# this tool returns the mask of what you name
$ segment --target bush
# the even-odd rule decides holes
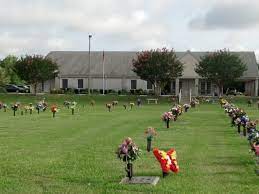
[[[58,90],[54,89],[50,91],[50,94],[64,94],[64,90],[60,89]]]
[[[134,95],[135,94],[135,90],[132,90],[131,88],[130,93],[130,94]]]

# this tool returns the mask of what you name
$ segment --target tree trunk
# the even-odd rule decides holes
[[[36,97],[37,91],[37,83],[34,83],[34,94]]]

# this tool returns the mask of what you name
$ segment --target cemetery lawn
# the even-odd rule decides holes
[[[143,193],[259,193],[259,177],[254,174],[254,157],[249,151],[248,141],[236,133],[236,129],[230,127],[230,121],[218,104],[203,104],[180,117],[177,122],[171,123],[171,128],[167,130],[161,119],[162,112],[169,110],[170,106],[166,100],[158,105],[145,105],[141,108],[135,107],[131,110],[124,110],[122,101],[129,102],[129,97],[93,97],[96,101],[96,107],[89,107],[90,99],[86,96],[47,96],[46,99],[49,104],[58,103],[61,109],[53,120],[49,109],[44,113],[21,116],[19,112],[14,118],[10,109],[5,113],[0,109],[0,193]],[[115,152],[118,145],[122,142],[123,138],[130,136],[142,150],[142,156],[134,164],[134,176],[161,176],[160,166],[153,154],[146,152],[146,141],[143,130],[152,125],[157,129],[158,135],[153,142],[153,146],[166,150],[173,147],[177,152],[180,171],[177,175],[172,173],[165,179],[161,178],[157,186],[137,185],[119,185],[120,181],[125,175],[123,162],[116,158]],[[9,103],[17,101],[24,103],[35,102],[42,97],[30,97],[10,95],[1,95],[0,100]],[[76,100],[79,104],[74,116],[71,115],[71,111],[62,106],[64,100]],[[248,108],[245,104],[240,104],[252,119],[258,118],[259,114],[255,107]],[[111,113],[107,111],[104,104],[112,100],[119,100],[119,104]]]

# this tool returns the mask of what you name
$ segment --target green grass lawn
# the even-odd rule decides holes
[[[170,104],[165,100],[159,105],[145,105],[140,108],[135,107],[131,110],[124,110],[122,101],[128,102],[135,97],[94,97],[97,103],[95,107],[89,107],[90,98],[83,96],[47,96],[46,99],[49,103],[58,102],[61,109],[53,120],[50,110],[44,113],[21,116],[18,112],[16,117],[12,117],[12,111],[4,112],[0,110],[0,193],[259,193],[259,177],[254,174],[254,159],[252,154],[248,152],[249,148],[247,140],[236,133],[236,129],[230,127],[230,121],[218,104],[203,104],[180,117],[178,121],[171,124],[171,128],[167,130],[161,119],[161,114],[170,109]],[[146,152],[146,141],[143,130],[152,125],[157,129],[158,135],[153,142],[153,146],[166,150],[173,147],[177,152],[180,171],[177,175],[172,173],[165,179],[161,178],[157,186],[135,185],[119,185],[120,181],[125,175],[123,162],[116,158],[115,151],[124,138],[130,136],[143,151],[141,158],[134,163],[134,174],[142,176],[161,176],[161,169],[153,154]],[[1,95],[0,100],[9,103],[19,101],[23,103],[35,102],[42,97],[31,97],[8,95]],[[62,106],[63,101],[73,99],[79,102],[78,109],[73,117],[70,111]],[[239,105],[244,107],[252,119],[259,118],[258,112],[255,107],[247,108],[245,104],[239,103]],[[119,105],[109,113],[103,105],[111,100],[119,100]]]

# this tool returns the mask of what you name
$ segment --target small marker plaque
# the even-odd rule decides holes
[[[133,177],[130,179],[127,177],[123,178],[120,183],[121,184],[150,184],[155,186],[158,182],[160,178],[159,177],[145,176],[139,176],[137,177]]]

